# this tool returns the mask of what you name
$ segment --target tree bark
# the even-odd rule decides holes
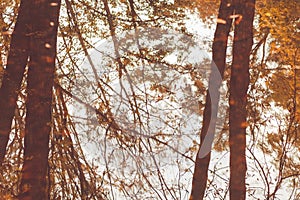
[[[27,62],[28,58],[28,49],[29,41],[28,36],[25,35],[28,33],[28,26],[30,22],[30,7],[31,5],[29,1],[22,1],[20,5],[16,24],[11,38],[9,54],[1,88],[0,89],[0,166],[2,165],[5,154],[11,128],[12,122],[15,112],[17,96],[19,91]]]
[[[60,0],[31,0],[31,12],[32,20],[30,26],[30,56],[27,85],[26,120],[24,147],[24,162],[22,171],[21,192],[18,199],[23,200],[30,200],[34,199],[39,200],[49,199],[47,192],[47,177],[46,179],[48,165],[49,139],[49,134],[51,130],[52,105],[52,89],[54,81],[54,76],[56,51],[56,47],[58,20],[60,5]]]
[[[193,200],[202,200],[204,197],[207,182],[209,162],[210,160],[210,152],[215,132],[219,99],[220,94],[219,89],[221,85],[224,74],[225,67],[226,63],[226,53],[228,37],[232,21],[229,17],[233,12],[233,8],[229,5],[227,0],[222,0],[219,10],[218,18],[218,22],[214,37],[212,49],[213,57],[213,61],[211,64],[211,72],[209,80],[209,84],[206,96],[206,102],[203,117],[203,121],[200,138],[201,139],[200,146],[196,159],[192,185],[192,189],[190,199]]]
[[[233,61],[231,71],[229,105],[230,103],[229,114],[229,134],[230,156],[230,180],[229,185],[230,195],[230,199],[235,200],[244,200],[246,197],[246,187],[245,183],[246,169],[246,154],[245,156],[246,143],[247,109],[246,111],[247,99],[247,92],[250,79],[249,76],[249,59],[253,41],[253,23],[255,8],[255,0],[234,0],[235,14],[240,16],[235,21],[234,41],[233,48]]]

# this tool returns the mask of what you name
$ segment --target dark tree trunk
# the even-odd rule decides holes
[[[54,80],[53,78],[55,67],[56,47],[58,20],[60,4],[60,0],[32,0],[31,11],[32,20],[30,26],[30,56],[27,85],[26,122],[24,148],[24,163],[22,171],[21,192],[18,198],[24,200],[34,200],[32,199],[41,200],[48,199],[47,191],[47,179],[46,179],[48,164],[49,138],[49,134],[51,130],[51,119],[52,89]]]
[[[234,2],[235,10],[235,14],[241,15],[235,21],[235,26],[233,50],[233,60],[231,72],[230,87],[230,96],[229,105],[230,103],[229,126],[230,162],[230,184],[229,182],[230,196],[230,200],[244,200],[246,197],[245,177],[246,173],[246,158],[245,154],[246,146],[246,138],[247,116],[246,106],[247,102],[247,92],[250,78],[249,77],[249,59],[253,41],[253,21],[255,9],[255,0],[236,0]]]
[[[211,72],[209,82],[209,88],[206,97],[206,101],[203,118],[203,123],[200,137],[201,141],[200,146],[196,159],[192,185],[191,200],[202,200],[204,196],[206,187],[208,173],[208,169],[210,158],[210,152],[215,132],[219,99],[220,94],[219,89],[223,78],[226,62],[226,53],[228,37],[232,21],[229,17],[233,12],[233,8],[229,5],[226,0],[222,0],[219,10],[218,18],[220,23],[217,24],[217,27],[215,32],[212,50],[213,52],[213,61],[211,65]]]
[[[16,24],[11,38],[9,54],[6,67],[5,72],[0,90],[0,166],[1,166],[6,152],[6,148],[9,138],[9,134],[11,130],[12,120],[14,116],[16,106],[16,102],[18,94],[27,62],[28,58],[28,47],[29,41],[26,35],[28,32],[28,26],[30,22],[30,9],[31,3],[28,1],[22,1],[20,5]]]

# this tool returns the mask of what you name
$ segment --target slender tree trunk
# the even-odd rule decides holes
[[[196,158],[192,186],[192,190],[190,198],[192,200],[202,200],[204,196],[207,182],[209,162],[210,160],[210,152],[215,132],[219,99],[220,94],[219,90],[223,77],[225,68],[226,60],[226,53],[228,37],[232,21],[229,17],[233,12],[233,8],[228,2],[227,0],[222,0],[219,10],[217,27],[215,32],[212,50],[213,52],[213,61],[211,65],[211,72],[209,82],[209,88],[206,97],[206,101],[203,118],[203,123],[200,137],[201,141],[199,150]]]
[[[55,68],[56,47],[58,20],[60,4],[60,0],[32,0],[31,11],[32,20],[30,26],[31,30],[30,37],[30,56],[27,85],[26,122],[24,146],[24,163],[22,171],[21,192],[18,198],[24,200],[42,200],[50,198],[47,193],[47,181],[46,177],[47,173],[49,144],[49,134],[51,130],[51,120],[52,89],[54,81],[53,77]]]
[[[18,94],[24,73],[28,58],[28,46],[29,42],[27,34],[28,32],[28,25],[30,22],[30,7],[31,5],[29,1],[22,1],[20,5],[16,24],[11,38],[9,54],[1,88],[0,89],[0,166],[1,166],[6,152],[6,148],[9,138],[9,134],[11,130],[12,120],[14,116],[16,106],[16,102]]]
[[[231,71],[230,88],[230,96],[229,105],[230,103],[229,126],[230,162],[230,181],[229,185],[230,191],[230,200],[244,200],[246,197],[245,177],[246,173],[246,155],[245,157],[246,142],[247,110],[246,112],[247,96],[247,92],[250,78],[249,77],[249,59],[253,41],[253,21],[255,9],[255,0],[235,0],[234,3],[236,15],[240,15],[235,21],[235,26],[233,50],[233,62]]]

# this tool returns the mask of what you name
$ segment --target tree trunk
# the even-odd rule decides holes
[[[6,67],[5,72],[0,90],[0,166],[2,165],[5,154],[10,132],[11,130],[12,120],[14,116],[16,106],[16,102],[18,94],[21,84],[28,58],[28,46],[29,42],[27,34],[28,32],[28,26],[30,22],[30,9],[31,3],[28,1],[22,1],[20,5],[16,24],[11,38],[9,54]]]
[[[24,163],[22,171],[21,192],[18,198],[24,200],[33,200],[31,199],[41,200],[48,199],[47,190],[47,177],[46,179],[48,165],[49,139],[49,134],[51,130],[51,113],[53,79],[55,67],[56,47],[58,20],[60,4],[60,0],[32,0],[31,11],[32,20],[30,26],[31,30],[30,37],[30,56],[27,85],[26,120],[24,147]]]
[[[210,152],[215,132],[219,99],[220,94],[219,89],[223,78],[226,62],[226,53],[228,37],[232,21],[229,17],[233,12],[233,8],[227,3],[227,0],[222,0],[219,10],[217,27],[215,32],[212,50],[213,52],[213,61],[211,65],[211,72],[209,82],[209,88],[206,95],[206,102],[204,111],[203,122],[200,138],[201,139],[200,148],[196,157],[195,166],[192,185],[192,189],[190,199],[193,200],[202,200],[204,196],[205,192],[208,174],[208,170],[210,158]]]
[[[246,142],[247,110],[246,112],[247,96],[247,92],[250,78],[249,77],[249,59],[253,41],[253,21],[255,9],[255,0],[248,0],[244,1],[240,0],[236,0],[234,3],[236,15],[240,15],[235,21],[235,26],[233,50],[233,62],[231,71],[230,88],[230,97],[229,102],[230,106],[229,113],[229,126],[230,162],[230,180],[229,185],[230,195],[230,199],[235,200],[244,200],[246,196],[245,176],[246,174],[246,155],[245,157]]]

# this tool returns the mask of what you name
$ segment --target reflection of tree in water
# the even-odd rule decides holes
[[[210,71],[206,69],[210,61],[194,60],[190,56],[198,57],[197,53],[190,53],[194,47],[198,48],[202,43],[195,44],[191,38],[196,36],[188,33],[190,22],[187,18],[200,20],[209,28],[219,5],[214,1],[139,1],[71,1],[63,2],[61,13],[56,77],[56,83],[54,91],[48,165],[47,190],[51,199],[101,199],[102,197],[120,199],[125,196],[131,199],[187,199],[189,195],[194,157],[199,146],[198,137],[205,100],[204,96],[208,83],[207,78]],[[297,22],[297,1],[258,1],[251,66],[251,84],[249,92],[248,113],[248,130],[249,143],[247,147],[248,169],[246,178],[249,198],[280,198],[282,194],[298,199],[299,178],[297,157],[299,121],[297,117],[298,79],[296,67],[298,66],[297,55]],[[7,200],[19,194],[22,171],[26,108],[25,72],[17,99],[17,109],[11,111],[13,119],[8,126],[10,137],[0,177],[0,192]],[[218,143],[213,153],[206,191],[207,198],[221,199],[228,194],[228,167],[226,163],[228,148],[228,119],[216,126],[222,131],[216,139]],[[5,57],[9,49],[10,31],[13,27],[18,5],[15,1],[2,0],[0,7],[0,27],[1,55]],[[93,58],[95,71],[83,68],[82,59],[89,54],[93,57],[95,38],[109,38],[110,34],[116,37],[113,44],[108,41],[103,52]],[[0,118],[5,116],[8,102],[0,95],[4,109],[0,109]],[[121,56],[114,60],[115,51],[111,46],[115,46]],[[227,108],[220,115],[222,119],[228,118]],[[230,73],[226,68],[224,80],[228,80]],[[1,69],[5,68],[6,62],[0,62]],[[129,34],[125,37],[117,37],[125,32]],[[144,27],[156,27],[149,31]],[[285,188],[290,194],[282,193]],[[220,103],[226,107],[225,100]],[[185,38],[179,39],[178,34]],[[225,82],[223,89],[227,89]]]

